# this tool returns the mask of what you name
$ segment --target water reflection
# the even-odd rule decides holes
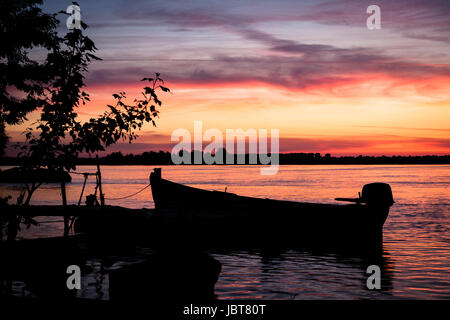
[[[208,254],[194,249],[169,248],[165,251],[124,246],[112,248],[108,243],[97,243],[93,245],[83,241],[72,242],[72,240],[49,238],[43,241],[39,239],[10,244],[3,243],[0,249],[0,253],[6,260],[0,267],[0,295],[24,297],[63,299],[83,298],[116,301],[132,300],[160,301],[187,300],[212,300],[216,298],[214,288],[221,270],[221,263]],[[81,266],[81,290],[69,290],[66,285],[67,275],[66,270],[69,265]]]
[[[216,291],[219,297],[225,299],[249,299],[257,297],[263,299],[352,299],[356,295],[360,298],[382,298],[386,299],[392,296],[394,264],[387,251],[377,255],[358,255],[316,250],[310,250],[306,248],[288,248],[281,250],[213,251],[213,256],[222,262],[223,266],[221,275],[216,287]],[[381,290],[371,291],[366,288],[366,280],[369,276],[366,272],[368,265],[379,265],[381,272]]]
[[[352,299],[356,295],[360,298],[388,298],[392,296],[393,283],[392,278],[395,271],[395,264],[386,250],[370,250],[365,254],[331,250],[324,248],[287,247],[283,248],[211,249],[201,251],[190,248],[167,248],[163,250],[151,248],[138,248],[126,245],[121,247],[98,244],[94,246],[76,246],[58,243],[50,243],[46,245],[39,244],[40,251],[36,249],[37,244],[24,248],[15,248],[14,253],[19,260],[15,259],[12,264],[4,264],[1,272],[3,283],[2,291],[23,297],[27,296],[65,298],[83,298],[109,300],[179,300],[192,299],[197,300],[224,299]],[[69,291],[65,286],[66,275],[65,270],[70,263],[82,266],[82,291]],[[374,264],[381,268],[381,290],[371,291],[366,288],[367,267]],[[64,252],[55,256],[54,252]]]
[[[221,263],[209,255],[198,251],[191,250],[187,251],[172,250],[169,252],[156,252],[141,262],[132,264],[115,269],[109,269],[110,285],[110,296],[111,300],[142,300],[163,301],[183,300],[198,301],[211,300],[215,298],[214,291],[214,286],[217,281],[221,268]]]

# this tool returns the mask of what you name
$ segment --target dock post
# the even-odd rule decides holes
[[[149,178],[152,191],[153,200],[155,204],[155,209],[157,213],[161,214],[162,212],[162,206],[160,197],[161,179],[162,179],[161,168],[154,168],[154,171],[150,173],[150,178]]]
[[[63,170],[62,168],[60,169],[61,173],[61,190],[62,202],[64,210],[65,211],[66,211],[67,203],[66,191],[65,182],[63,178]],[[64,236],[67,236],[69,232],[69,219],[65,213],[64,215]]]
[[[98,155],[96,155],[97,165],[97,170],[98,184],[100,196],[100,201],[101,207],[104,207],[105,203],[104,199],[104,195],[102,191],[101,173],[100,168],[99,162]]]
[[[80,206],[82,199],[82,198],[85,188],[87,180],[89,174],[88,173],[84,173],[83,175],[84,177],[84,181],[82,189],[78,203],[78,206]]]

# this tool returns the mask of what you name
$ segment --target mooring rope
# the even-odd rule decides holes
[[[127,196],[115,198],[103,198],[106,200],[120,200],[124,199],[129,198],[136,195],[140,193],[146,189],[150,186],[150,183],[140,190],[134,193]],[[88,176],[93,175],[97,175],[97,172],[93,173],[82,172],[70,171],[70,173],[82,175],[84,175],[85,179],[84,183],[86,183],[87,177]],[[80,200],[79,203],[80,205],[81,198],[84,190],[84,186],[83,185],[83,190],[80,196]],[[95,189],[95,196],[97,192],[97,191],[98,183]]]
[[[150,186],[151,185],[149,182],[149,184],[145,186],[145,187],[138,191],[134,193],[124,197],[114,198],[106,198],[105,196],[105,200],[119,200],[129,198],[140,193]]]
[[[97,172],[83,172],[69,171],[70,174],[74,173],[72,174],[87,175],[97,175]]]

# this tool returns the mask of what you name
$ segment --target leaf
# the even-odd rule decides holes
[[[170,92],[170,89],[166,87],[160,85],[159,88],[160,86],[161,90],[163,90],[165,92]]]
[[[149,93],[153,95],[154,91],[153,89],[149,87],[145,87],[144,89],[146,94],[150,94]]]
[[[86,53],[86,55],[87,57],[98,61],[103,60],[103,59],[94,55],[90,53]]]
[[[111,105],[107,105],[111,110],[112,112],[117,113],[118,113],[117,109],[113,106]]]

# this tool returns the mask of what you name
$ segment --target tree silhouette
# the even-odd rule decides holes
[[[93,153],[100,151],[122,139],[131,142],[137,137],[136,131],[141,129],[146,122],[156,126],[155,119],[160,111],[156,109],[163,104],[157,95],[157,91],[170,92],[157,72],[153,78],[143,78],[147,85],[143,89],[142,98],[134,100],[132,104],[126,103],[126,92],[114,93],[115,105],[109,105],[104,113],[85,122],[79,120],[76,112],[77,108],[89,101],[89,94],[83,90],[85,86],[84,77],[92,60],[102,60],[93,54],[97,49],[93,41],[82,33],[88,26],[81,21],[81,29],[73,29],[63,36],[58,36],[56,29],[59,22],[55,15],[44,14],[36,5],[41,1],[29,0],[25,1],[2,2],[0,7],[2,20],[4,15],[7,21],[1,28],[8,47],[0,52],[2,73],[0,93],[0,107],[2,111],[0,123],[16,124],[26,120],[26,114],[40,108],[40,117],[26,131],[25,135],[27,142],[22,148],[21,154],[26,156],[23,165],[23,171],[45,168],[52,170],[75,170],[78,156],[83,152]],[[34,191],[41,185],[37,181],[27,184],[25,193],[18,197],[17,204],[28,205]],[[47,51],[45,61],[40,63],[30,59],[28,50],[43,46]],[[28,28],[35,30],[23,40],[14,41],[13,36],[16,29],[19,34],[25,33]]]
[[[37,58],[33,59],[29,49],[38,48],[48,51],[53,50],[59,39],[56,30],[58,21],[55,14],[46,14],[37,6],[43,2],[36,0],[21,0],[15,1],[8,0],[0,2],[0,119],[0,128],[6,124],[18,124],[25,120],[28,113],[42,106],[45,92],[46,84],[57,75],[51,72],[47,59],[40,62]],[[0,130],[0,137],[2,141],[0,153],[4,152],[6,135],[4,130]]]

